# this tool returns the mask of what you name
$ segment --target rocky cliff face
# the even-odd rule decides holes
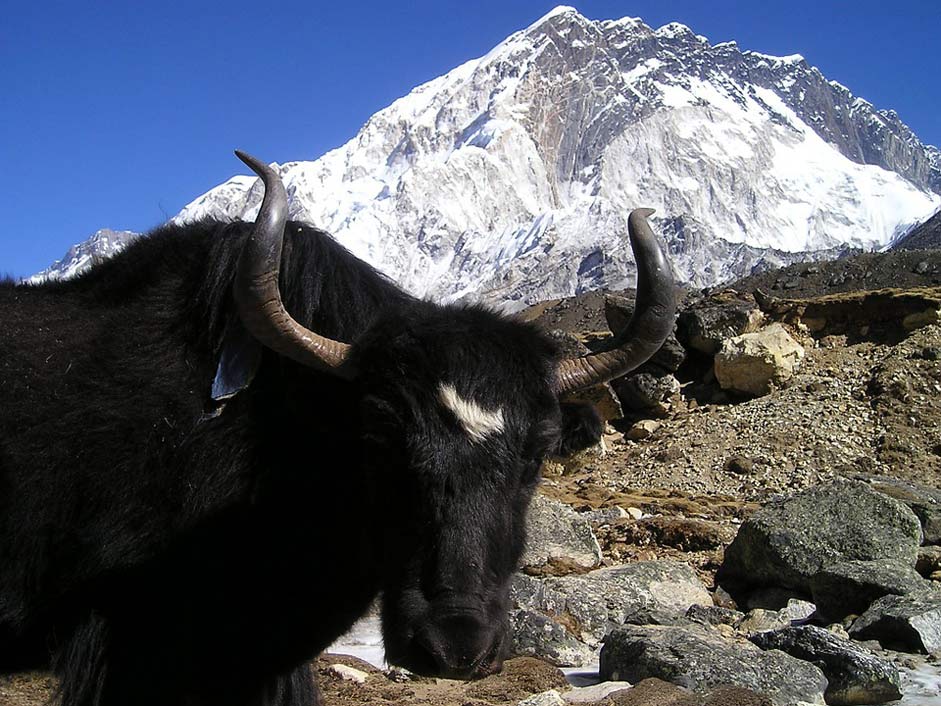
[[[331,231],[340,242],[415,293],[446,300],[469,298],[515,307],[602,286],[622,289],[633,281],[633,265],[624,240],[627,213],[638,205],[656,208],[655,224],[668,240],[680,279],[695,285],[707,285],[793,260],[831,256],[845,247],[879,248],[941,207],[941,160],[936,149],[924,146],[894,114],[881,112],[825,77],[799,56],[773,57],[740,49],[734,42],[714,45],[679,23],[653,29],[636,18],[594,22],[562,6],[481,56],[420,87],[373,116],[350,142],[315,161],[279,165],[291,199],[292,216]],[[240,175],[195,200],[176,217],[182,221],[208,216],[224,219],[253,218],[262,195],[254,180]]]

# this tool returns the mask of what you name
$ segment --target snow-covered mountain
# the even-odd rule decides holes
[[[800,56],[774,57],[740,49],[735,43],[713,44],[676,22],[654,30],[636,18],[593,22],[569,7],[559,7],[483,55],[420,87],[374,115],[350,142],[314,161],[291,162],[278,166],[291,198],[291,217],[319,226],[414,293],[446,300],[466,297],[515,306],[601,286],[620,287],[631,285],[634,266],[624,236],[628,211],[641,205],[658,209],[653,224],[667,237],[680,280],[705,286],[764,267],[834,253],[844,247],[881,248],[941,207],[941,151],[922,144],[894,113],[879,110],[821,74]],[[262,194],[254,178],[237,176],[193,201],[176,218],[179,222],[204,217],[253,219]]]
[[[39,283],[46,280],[55,279],[68,279],[82,272],[90,267],[96,262],[109,257],[123,249],[128,243],[140,234],[130,231],[115,231],[108,229],[101,229],[85,241],[71,247],[61,259],[56,261],[47,268],[27,279],[31,283]]]

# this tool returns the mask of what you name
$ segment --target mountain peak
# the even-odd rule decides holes
[[[879,248],[941,207],[941,152],[924,146],[900,120],[886,120],[874,107],[835,85],[801,59],[741,51],[733,42],[713,46],[687,26],[673,22],[655,31],[638,19],[593,21],[562,5],[484,55],[422,85],[372,116],[352,140],[315,161],[282,164],[281,173],[291,198],[291,216],[330,231],[342,244],[418,295],[444,300],[471,298],[511,307],[604,286],[618,289],[632,284],[635,270],[623,237],[631,208],[656,207],[655,227],[668,241],[679,279],[701,287],[746,274],[758,262],[783,264],[847,247]],[[254,218],[261,191],[244,180],[229,181],[188,205],[176,220]]]
[[[655,31],[655,35],[659,37],[675,38],[682,37],[687,37],[694,38],[698,36],[686,25],[678,22],[671,22],[662,26]]]
[[[563,5],[558,5],[551,10],[531,25],[532,27],[543,23],[550,19],[561,16],[573,16],[584,19],[577,9],[571,6]]]

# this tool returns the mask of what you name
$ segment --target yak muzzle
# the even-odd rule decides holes
[[[458,679],[477,679],[500,671],[505,657],[508,630],[505,624],[490,624],[474,613],[458,612],[429,617],[416,629],[404,666],[419,674]]]

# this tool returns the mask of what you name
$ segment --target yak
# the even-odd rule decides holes
[[[656,352],[674,324],[672,270],[647,221],[650,210],[633,211],[628,228],[638,267],[637,307],[632,320],[608,350],[565,359],[554,340],[535,326],[479,306],[438,304],[411,296],[317,229],[287,219],[287,195],[277,172],[253,157],[237,153],[261,178],[265,195],[255,222],[164,225],[72,280],[0,285],[0,672],[51,667],[58,679],[62,706],[310,706],[320,701],[308,661],[338,638],[379,597],[386,659],[421,674],[473,679],[499,670],[506,652],[508,587],[522,552],[526,511],[546,455],[587,445],[600,436],[600,421],[592,409],[559,401],[574,391],[623,375]]]

